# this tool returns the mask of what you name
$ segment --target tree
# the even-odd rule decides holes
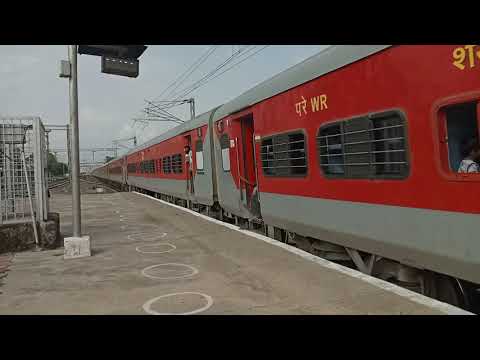
[[[65,163],[59,162],[57,160],[55,155],[49,152],[48,155],[47,165],[49,174],[53,176],[61,176],[68,172],[68,167]]]
[[[106,156],[105,159],[105,163],[106,163],[114,159],[114,157],[110,156]]]

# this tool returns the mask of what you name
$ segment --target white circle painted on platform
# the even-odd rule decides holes
[[[191,315],[199,313],[204,311],[211,307],[213,303],[213,299],[211,296],[198,292],[181,292],[179,293],[173,293],[159,296],[148,301],[143,305],[143,310],[151,315]],[[152,304],[163,298],[171,297],[176,296],[181,296],[183,295],[197,295],[202,297],[206,300],[206,304],[202,307],[198,309],[193,310],[189,312],[181,313],[162,313],[155,311],[151,309]]]
[[[139,232],[137,233],[133,233],[128,235],[127,237],[129,240],[136,241],[153,240],[157,239],[161,239],[167,236],[167,233],[165,232],[159,234],[157,233],[143,232]]]
[[[125,221],[127,222],[123,225],[128,225],[132,226],[137,227],[144,230],[145,231],[137,231],[140,232],[144,232],[151,231],[150,229],[158,230],[159,231],[163,229],[159,225],[153,224],[148,224],[138,223],[138,221],[132,220],[128,220],[130,221]]]
[[[162,244],[149,245],[145,245],[137,247],[136,246],[136,251],[140,253],[151,254],[159,254],[171,252],[176,249],[176,246],[168,243],[160,243]],[[171,248],[166,250],[161,251],[157,250],[146,250],[149,248],[157,248],[163,246],[167,246]]]
[[[97,218],[93,219],[84,219],[84,222],[89,224],[96,225],[107,225],[111,224],[115,222],[115,219],[113,218]]]
[[[191,277],[197,274],[198,274],[199,270],[192,266],[184,264],[178,263],[166,263],[164,264],[159,264],[150,266],[142,270],[142,275],[151,279],[164,280],[178,279]],[[163,266],[171,266],[182,267],[187,268],[191,270],[191,273],[185,275],[175,276],[165,277],[161,277],[153,275],[146,273],[150,270],[161,267],[165,267]]]

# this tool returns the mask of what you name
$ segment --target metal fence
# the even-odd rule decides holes
[[[21,222],[31,221],[31,199],[36,220],[41,221],[47,220],[49,208],[48,199],[47,156],[46,136],[45,129],[39,117],[12,117],[0,116],[0,223]]]

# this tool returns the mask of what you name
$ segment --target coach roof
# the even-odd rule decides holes
[[[211,113],[216,110],[213,119],[215,121],[231,114],[238,112],[263,100],[267,99],[340,68],[365,58],[371,55],[381,51],[392,45],[339,45],[337,46],[331,46],[296,65],[278,74],[247,91],[227,103],[217,107],[198,116],[194,119],[181,124],[150,140],[127,153],[127,155],[130,155],[162,141],[173,137],[208,123]]]
[[[240,111],[261,101],[272,97],[321,76],[369,56],[390,47],[391,45],[342,45],[338,46],[331,46],[322,51],[263,82],[223,105],[215,114],[213,120],[215,121],[229,115]]]
[[[159,143],[164,140],[169,139],[176,136],[188,131],[195,129],[204,125],[208,124],[210,117],[212,112],[219,108],[219,106],[214,108],[197,116],[193,120],[187,121],[165,132],[158,136],[153,138],[128,152],[126,155],[130,155],[142,150],[151,146]]]

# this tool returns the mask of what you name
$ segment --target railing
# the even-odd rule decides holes
[[[0,223],[22,221],[30,221],[32,216],[30,202],[32,200],[34,212],[37,220],[46,220],[48,216],[47,152],[45,130],[40,118],[34,117],[0,117]]]

